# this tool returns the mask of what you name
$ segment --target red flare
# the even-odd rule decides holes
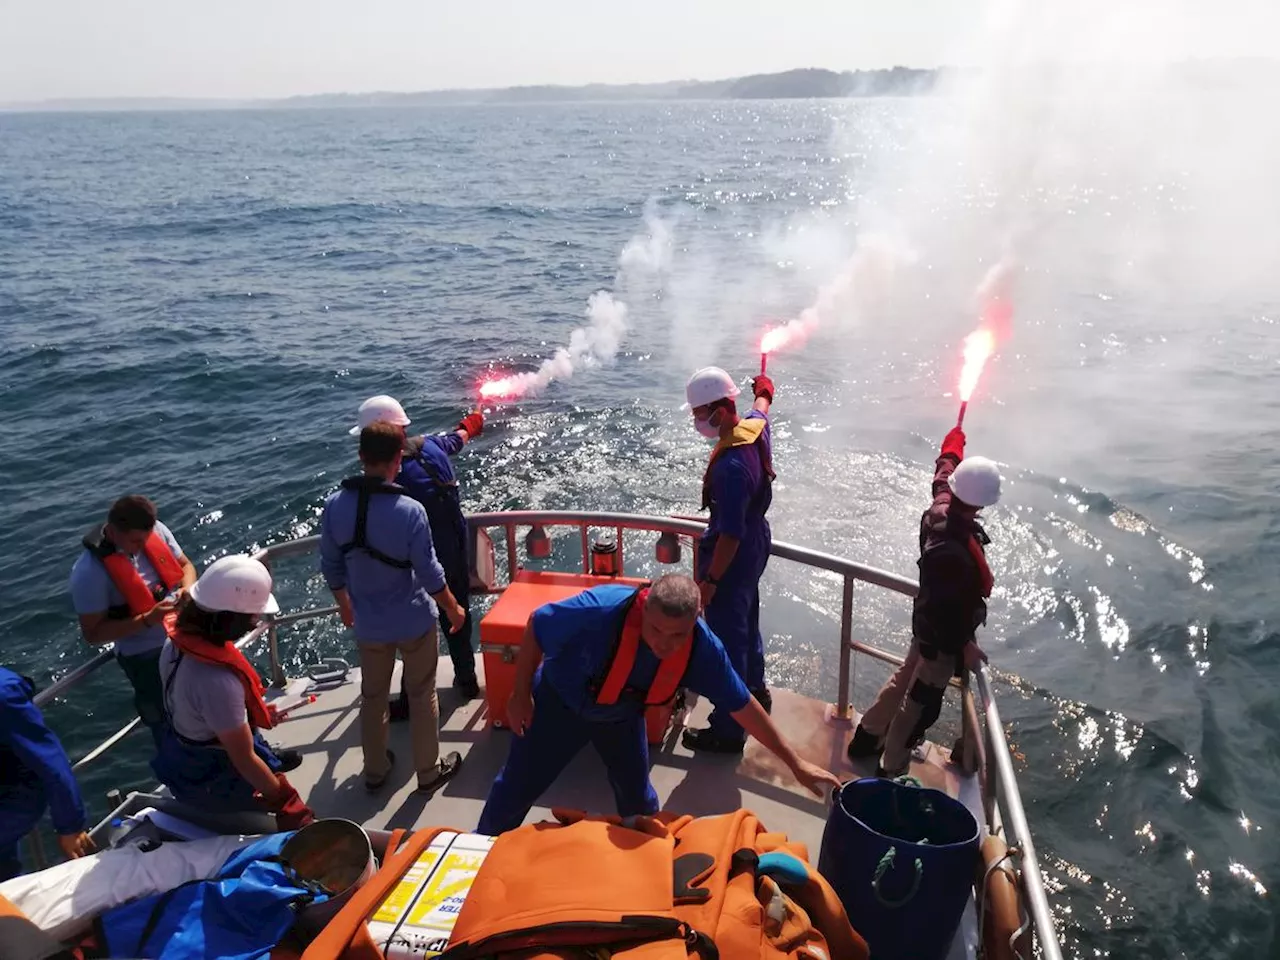
[[[513,398],[521,395],[524,391],[520,378],[516,376],[510,376],[494,379],[482,380],[477,387],[479,397],[483,400],[488,400],[508,398]]]
[[[964,362],[959,382],[958,392],[962,402],[967,403],[971,397],[987,361],[994,352],[996,345],[995,333],[987,327],[980,327],[966,337],[963,351]]]

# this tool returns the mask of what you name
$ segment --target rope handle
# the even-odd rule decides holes
[[[915,873],[910,889],[902,898],[895,900],[886,897],[881,893],[880,885],[883,878],[893,866],[896,856],[896,846],[891,846],[881,858],[876,867],[871,885],[873,893],[878,903],[889,909],[896,909],[904,906],[913,899],[919,889],[923,872],[923,862],[917,857],[914,861]]]

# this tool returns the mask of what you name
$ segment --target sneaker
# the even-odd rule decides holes
[[[386,783],[394,766],[395,760],[395,754],[390,750],[387,751],[388,768],[387,772],[379,778],[375,778],[369,777],[366,773],[365,782],[366,790],[370,792],[378,792]]]
[[[302,763],[303,758],[300,751],[293,749],[277,749],[273,747],[272,750],[279,762],[280,766],[277,772],[282,773],[288,773],[298,768]]]
[[[847,757],[851,763],[878,757],[882,750],[882,745],[879,737],[872,735],[859,724],[847,748]]]
[[[389,721],[394,723],[407,721],[409,717],[409,707],[408,698],[402,694],[397,698],[390,702],[388,711],[389,717]]]
[[[721,736],[715,733],[709,727],[695,730],[685,730],[682,736],[682,743],[687,749],[711,753],[741,755],[745,747],[745,738],[734,738]]]
[[[768,715],[771,713],[773,703],[771,693],[767,687],[756,689],[751,689],[750,692]]]
[[[417,789],[418,793],[432,793],[449,781],[458,773],[462,765],[462,758],[459,752],[453,751],[437,762],[434,774],[425,781],[419,778]]]
[[[467,678],[462,678],[454,677],[453,686],[461,695],[464,699],[469,700],[477,698],[480,693],[480,688],[476,677],[473,675]]]

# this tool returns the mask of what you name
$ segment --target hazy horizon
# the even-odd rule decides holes
[[[681,3],[671,0],[607,9],[583,0],[546,0],[536,6],[497,0],[441,9],[408,0],[372,0],[358,9],[339,0],[281,0],[268,4],[229,0],[213,9],[149,0],[122,0],[109,4],[75,0],[38,5],[0,0],[0,103],[68,99],[178,98],[248,100],[332,93],[399,92],[539,85],[616,84],[718,79],[812,67],[841,70],[968,65],[979,61],[965,43],[1007,0],[917,0],[909,9],[865,2],[805,0],[749,10],[727,0]],[[1280,16],[1265,0],[1231,0],[1208,18],[1189,0],[1170,0],[1167,15],[1151,25],[1161,56],[1176,59],[1203,57],[1270,57],[1269,41]],[[1065,8],[1066,24],[1079,15]]]

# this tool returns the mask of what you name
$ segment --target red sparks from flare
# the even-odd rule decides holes
[[[963,351],[964,361],[959,383],[959,394],[962,402],[968,402],[978,382],[986,362],[995,351],[996,339],[994,331],[984,326],[977,329],[966,337]]]
[[[790,325],[773,327],[764,333],[760,345],[760,353],[769,354],[790,344],[796,337],[799,331]]]
[[[478,385],[478,393],[481,399],[495,399],[518,396],[522,392],[521,385],[517,377],[511,376],[502,378],[483,381]]]

